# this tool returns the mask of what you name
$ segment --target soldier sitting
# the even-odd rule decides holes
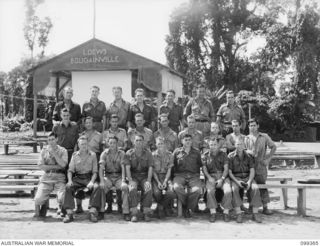
[[[254,180],[255,172],[254,165],[254,161],[253,157],[244,150],[244,144],[242,139],[236,139],[235,143],[236,151],[229,153],[229,175],[232,181],[231,183],[232,187],[233,199],[233,203],[237,216],[237,222],[242,224],[242,216],[240,207],[242,206],[243,202],[240,196],[240,190],[246,190],[250,195],[251,200],[250,204],[252,207],[253,213],[252,217],[257,223],[261,223],[261,219],[258,213],[258,208],[262,206],[262,202],[260,196],[259,188]]]
[[[127,151],[126,156],[126,173],[129,183],[129,203],[132,216],[131,218],[131,222],[138,222],[138,212],[137,207],[139,203],[138,196],[138,188],[142,193],[142,206],[144,214],[144,219],[146,222],[150,221],[150,217],[152,201],[152,190],[151,183],[153,172],[153,160],[151,152],[143,146],[144,139],[142,135],[136,135],[134,143],[134,148]]]
[[[64,196],[66,180],[65,175],[65,169],[67,165],[67,161],[68,157],[66,149],[58,145],[57,144],[58,139],[57,135],[52,132],[48,136],[48,146],[42,149],[40,155],[40,159],[38,164],[40,168],[45,172],[40,179],[36,195],[35,196],[35,213],[34,218],[39,219],[46,217],[47,207],[46,203],[49,198],[50,193],[52,193],[55,189],[57,192],[57,197],[58,203],[61,207],[63,196]]]
[[[154,198],[158,204],[157,208],[158,214],[159,219],[163,218],[165,215],[164,211],[168,211],[169,206],[173,200],[176,196],[173,190],[173,184],[171,180],[171,170],[173,166],[173,156],[171,152],[166,149],[165,140],[161,137],[156,138],[156,143],[157,149],[152,153],[154,161],[153,180],[152,184],[153,188],[153,194]]]
[[[101,212],[104,212],[104,209],[106,201],[106,194],[110,193],[112,187],[115,187],[117,195],[118,212],[121,213],[123,212],[125,220],[129,220],[128,188],[125,178],[126,177],[125,173],[124,160],[125,154],[123,150],[118,149],[118,141],[117,137],[113,136],[114,137],[109,137],[108,141],[109,149],[107,149],[102,153],[99,164],[100,164],[99,172],[100,182],[100,187],[106,192],[102,192],[102,203]],[[112,212],[112,202],[110,207],[108,203],[108,208],[109,212]],[[100,217],[103,218],[103,213],[100,213]],[[111,196],[112,199],[112,193]]]
[[[216,191],[218,190],[222,191],[223,195],[222,202],[222,206],[224,209],[224,222],[230,222],[229,210],[232,209],[232,194],[231,190],[230,181],[228,177],[228,159],[227,154],[221,151],[219,147],[218,139],[213,138],[209,140],[209,144],[210,150],[204,153],[203,162],[203,172],[206,178],[207,200],[207,206],[210,210],[210,222],[215,222],[216,218],[216,210],[218,206],[216,198]]]
[[[90,221],[94,222],[98,222],[97,215],[97,211],[100,211],[101,203],[100,199],[101,195],[101,190],[98,184],[94,183],[97,177],[97,161],[95,153],[88,150],[88,141],[85,136],[81,136],[78,141],[79,151],[75,152],[72,157],[70,163],[68,171],[68,182],[66,186],[65,196],[63,204],[63,208],[67,210],[67,214],[63,221],[64,223],[68,223],[73,221],[73,209],[75,208],[74,197],[81,198],[83,199],[84,197],[83,193],[87,192],[91,192],[89,204],[90,210]]]

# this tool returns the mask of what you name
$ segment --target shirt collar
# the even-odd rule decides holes
[[[196,96],[194,100],[195,100],[198,104],[200,100],[198,96]],[[205,97],[203,100],[204,105],[206,103],[207,101],[207,100]]]
[[[137,106],[138,108],[138,104],[137,101],[134,101],[133,105]],[[143,105],[146,106],[147,104],[146,105],[145,101],[143,101]]]
[[[98,98],[97,100],[97,105],[101,102]],[[93,104],[91,97],[89,102],[92,104]]]
[[[106,154],[109,155],[111,151],[109,147],[106,151]],[[121,150],[117,149],[116,153],[120,153],[118,152]]]
[[[62,121],[60,121],[59,125],[60,123],[60,126],[67,128],[71,126],[71,122],[70,120],[68,126],[65,125],[65,123],[64,125]]]
[[[168,107],[168,101],[166,100],[162,103],[167,107]],[[173,107],[177,106],[176,105],[175,101],[174,103],[173,101]]]
[[[243,150],[243,155],[245,159],[246,157],[247,159],[248,155],[245,150]],[[235,149],[235,157],[241,158],[240,157],[237,151]]]
[[[119,126],[116,131],[113,131],[111,128],[111,127],[107,130],[111,133],[119,133],[120,129],[119,128]]]
[[[72,100],[70,100],[70,104],[71,108],[72,108],[74,104]],[[63,101],[63,105],[62,106],[64,107],[66,103],[64,102],[66,101]]]
[[[111,105],[115,105],[116,107],[116,100],[113,100],[111,103]],[[125,102],[123,98],[121,98],[121,103],[124,104]]]

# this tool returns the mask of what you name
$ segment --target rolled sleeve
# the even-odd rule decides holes
[[[183,115],[186,119],[188,115],[189,116],[191,113],[192,99],[190,99],[185,108],[183,114]]]
[[[105,166],[106,164],[106,152],[103,152],[100,157],[99,164],[101,166]]]
[[[95,152],[94,154],[93,152],[91,160],[92,162],[92,173],[97,173],[98,171],[97,160]]]
[[[168,169],[173,168],[174,164],[174,159],[173,154],[170,154],[168,168],[170,168]]]
[[[213,121],[215,121],[216,116],[214,110],[214,109],[211,102],[209,101],[208,100],[209,114],[209,118]]]
[[[276,145],[275,144],[269,136],[270,135],[265,135],[267,142],[267,146],[270,148],[276,147]]]
[[[125,162],[125,155],[123,152],[120,156],[120,164],[121,166],[125,166],[126,165]]]
[[[75,163],[74,156],[72,156],[69,166],[68,171],[74,173],[75,173]]]
[[[44,159],[45,151],[47,150],[43,149],[42,148],[40,155],[37,165],[40,166],[41,165],[45,165],[45,160]]]
[[[123,161],[125,166],[131,166],[130,155],[129,153],[126,153],[124,157],[124,160]]]
[[[64,165],[59,165],[62,166],[64,168],[67,166],[68,162],[68,154],[66,149],[64,147],[61,152],[61,158],[63,161]]]
[[[151,152],[147,152],[148,154],[148,160],[147,158],[148,163],[148,167],[152,167],[153,169],[154,165],[154,162]]]

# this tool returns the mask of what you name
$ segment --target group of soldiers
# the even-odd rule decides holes
[[[230,222],[230,210],[234,208],[237,223],[243,223],[243,210],[249,210],[255,222],[262,223],[258,210],[262,206],[262,213],[269,215],[273,213],[268,208],[269,198],[268,189],[259,189],[257,184],[265,184],[267,177],[267,167],[277,147],[267,134],[259,132],[259,124],[256,119],[249,119],[249,136],[242,135],[247,123],[243,110],[235,101],[233,91],[228,91],[226,95],[227,102],[221,105],[216,114],[211,102],[206,98],[205,86],[199,85],[195,96],[189,100],[185,108],[175,102],[175,91],[171,90],[167,91],[165,100],[160,107],[158,115],[152,106],[145,103],[144,90],[140,88],[135,90],[135,101],[131,104],[122,99],[122,87],[113,87],[114,100],[108,108],[99,98],[99,87],[92,86],[90,102],[85,102],[81,110],[80,105],[72,101],[73,91],[70,87],[65,88],[63,101],[57,103],[53,112],[54,126],[48,137],[48,145],[42,149],[38,167],[46,172],[41,177],[35,199],[35,219],[41,219],[46,216],[48,199],[51,192],[56,191],[59,206],[58,213],[63,217],[63,223],[74,221],[74,213],[83,213],[82,200],[89,195],[89,218],[93,223],[105,218],[103,214],[112,212],[113,193],[115,190],[119,214],[123,214],[124,220],[135,222],[139,221],[138,210],[139,203],[145,221],[150,221],[152,213],[161,218],[172,215],[174,198],[181,202],[184,217],[189,218],[198,209],[198,201],[202,195],[206,203],[206,210],[210,211],[209,222],[215,222],[219,211],[223,213],[223,221]],[[243,196],[246,192],[250,207],[243,206]],[[153,200],[158,204],[155,211],[151,210]]]

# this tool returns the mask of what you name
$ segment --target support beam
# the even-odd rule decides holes
[[[60,80],[59,75],[56,75],[56,99],[58,103],[59,99],[59,95],[60,89],[59,91],[60,87]]]
[[[33,113],[33,136],[36,140],[37,136],[37,93],[35,93],[34,96],[34,100],[33,104],[34,102]]]
[[[300,188],[298,189],[297,206],[297,214],[300,216],[306,216],[306,189],[304,188]]]
[[[288,207],[288,190],[287,188],[283,188],[282,190],[283,198],[284,209],[287,209]],[[282,184],[287,184],[287,180],[286,179],[279,182]]]

